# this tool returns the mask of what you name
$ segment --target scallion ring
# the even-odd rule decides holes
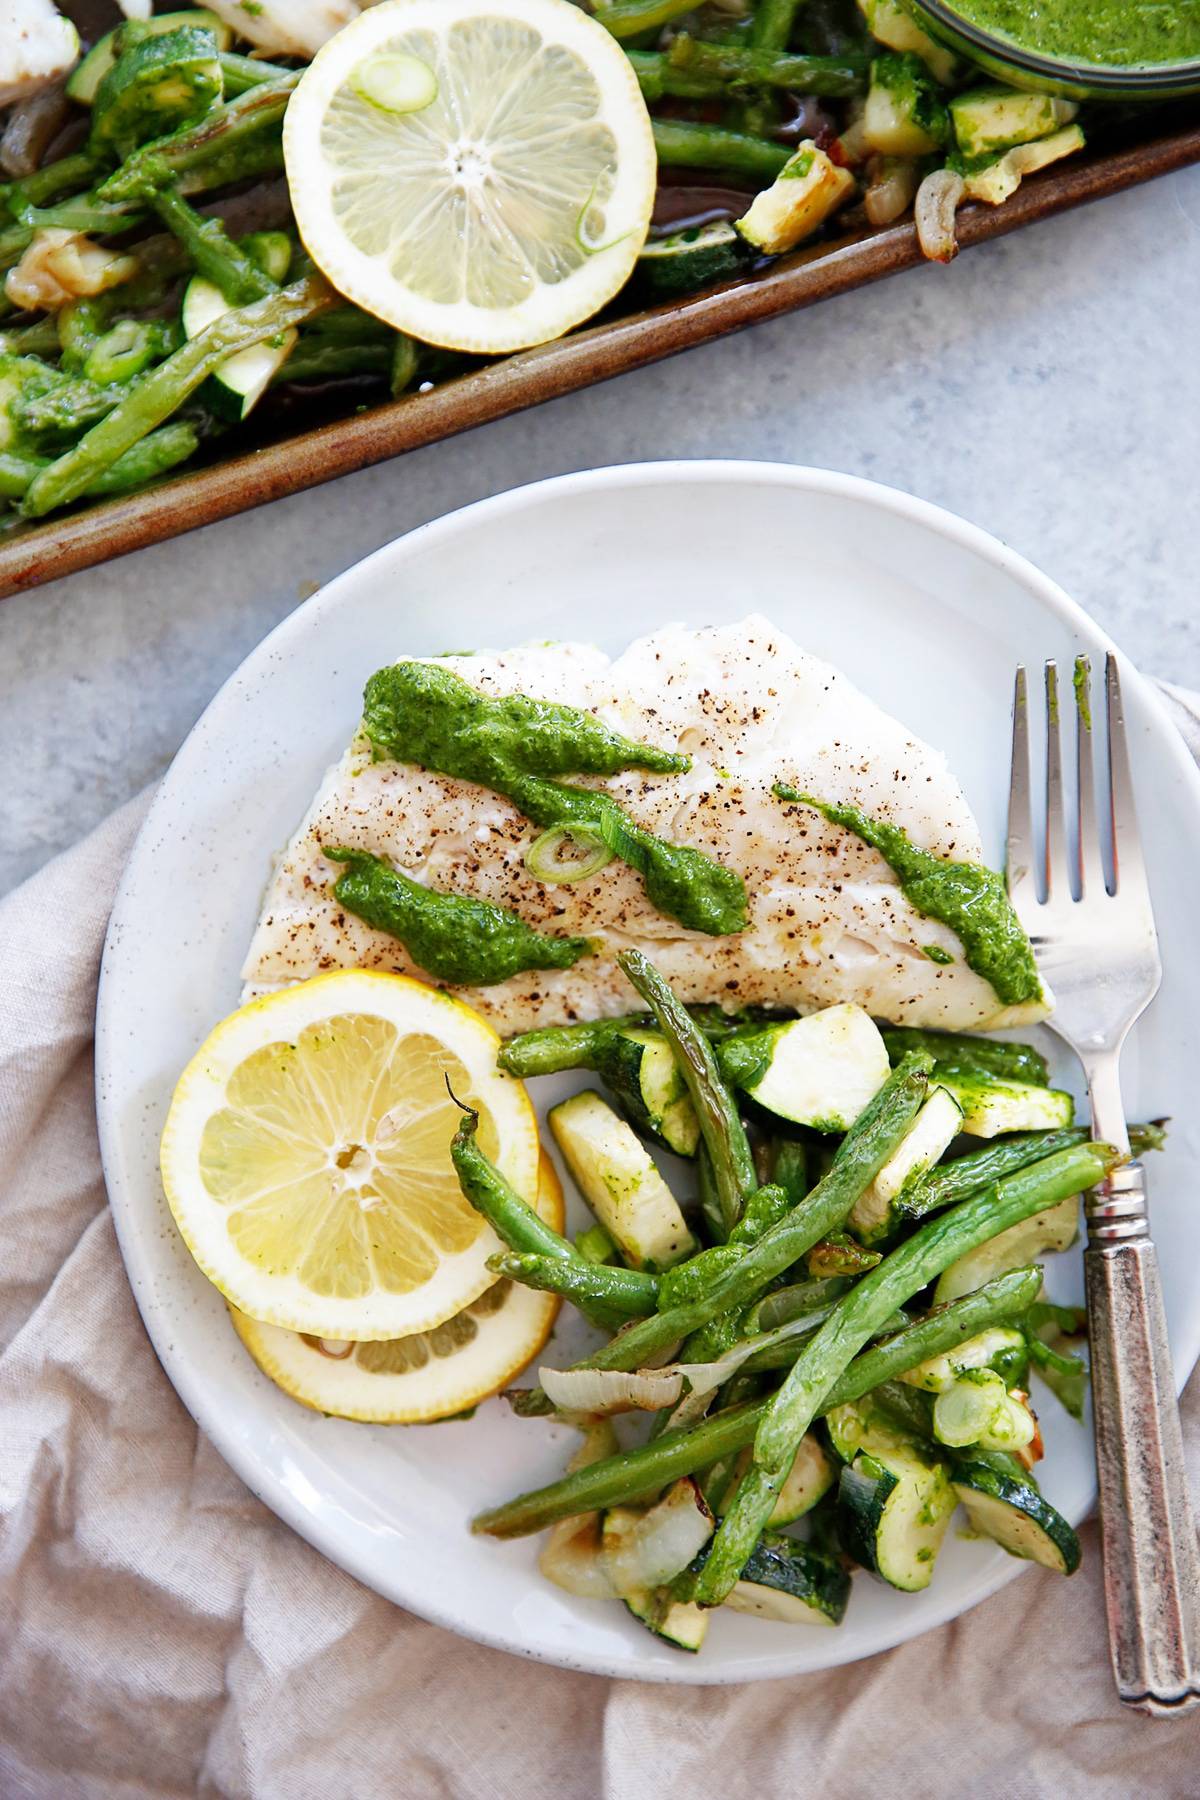
[[[549,884],[571,884],[588,878],[599,872],[612,860],[613,851],[604,841],[600,833],[588,827],[580,826],[574,828],[554,827],[542,833],[529,848],[525,857],[526,866],[535,877]],[[569,847],[568,855],[562,854]]]

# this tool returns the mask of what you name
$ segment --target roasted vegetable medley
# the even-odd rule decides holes
[[[333,292],[301,244],[283,171],[283,119],[310,54],[361,9],[351,4],[192,8],[129,19],[84,52],[48,0],[22,0],[31,22],[0,54],[0,309],[0,527],[94,497],[132,492],[241,428],[255,407],[347,383],[341,404],[418,388],[469,366],[462,354],[418,343]],[[945,261],[955,253],[954,212],[964,200],[1000,205],[1027,175],[1083,145],[1073,103],[987,83],[928,36],[896,0],[807,0],[596,0],[591,11],[626,52],[651,117],[660,171],[659,208],[621,303],[644,304],[754,271],[819,233],[895,223],[913,211],[925,254]],[[393,113],[422,107],[393,67],[368,97]]]
[[[718,1605],[789,1623],[837,1625],[846,1614],[855,1566],[908,1593],[928,1587],[952,1516],[961,1502],[973,1533],[1064,1575],[1079,1566],[1077,1535],[1039,1489],[1034,1470],[1044,1451],[1030,1374],[1078,1421],[1083,1413],[1087,1366],[1070,1346],[1085,1331],[1083,1308],[1047,1302],[1040,1258],[1075,1241],[1080,1196],[1120,1160],[1075,1122],[1072,1097],[1049,1086],[1046,1063],[1033,1046],[958,1034],[876,1027],[862,1009],[844,1004],[798,1019],[747,1018],[682,1007],[646,957],[629,951],[621,963],[650,1010],[632,1018],[529,1032],[506,1042],[500,1065],[524,1079],[576,1068],[596,1072],[609,1092],[583,1091],[550,1111],[551,1131],[596,1222],[569,1242],[514,1195],[478,1147],[475,1113],[466,1111],[452,1151],[463,1192],[507,1245],[488,1265],[511,1282],[563,1295],[611,1339],[571,1368],[541,1367],[538,1386],[509,1392],[518,1414],[560,1417],[584,1431],[583,1446],[560,1481],[497,1506],[476,1520],[475,1530],[506,1539],[548,1529],[542,1573],[575,1595],[617,1599],[665,1642],[696,1652]],[[693,1160],[695,1203],[678,1201],[645,1147],[648,1142]],[[612,1416],[651,1414],[649,1438],[621,1447]],[[1133,1130],[1136,1152],[1162,1145],[1160,1126]]]

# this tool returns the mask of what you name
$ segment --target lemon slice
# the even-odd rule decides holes
[[[479,1143],[520,1193],[536,1193],[539,1151],[535,1117],[522,1085],[495,1067],[499,1040],[490,1026],[464,1004],[406,976],[339,970],[254,1001],[219,1024],[181,1076],[163,1134],[160,1164],[168,1202],[195,1261],[230,1302],[256,1319],[323,1338],[384,1339],[433,1328],[477,1299],[495,1280],[485,1260],[500,1246],[490,1227],[462,1196],[448,1151],[460,1115],[447,1088],[480,1111]]]
[[[491,8],[475,0],[383,0],[330,40],[306,71],[286,110],[283,139],[290,195],[301,237],[316,263],[339,291],[399,329],[429,343],[479,353],[508,351],[555,338],[601,308],[627,280],[647,232],[656,183],[656,157],[650,121],[630,60],[609,33],[569,0],[500,0]]]
[[[292,1398],[322,1413],[374,1423],[419,1423],[455,1415],[497,1392],[543,1350],[559,1307],[559,1297],[500,1280],[459,1313],[433,1329],[390,1340],[361,1343],[316,1338],[260,1323],[231,1308],[232,1323],[259,1368]],[[550,1160],[542,1155],[536,1210],[555,1230],[562,1230],[564,1218],[562,1189]]]

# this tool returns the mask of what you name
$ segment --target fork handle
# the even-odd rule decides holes
[[[1084,1259],[1090,1342],[1105,1599],[1114,1672],[1121,1701],[1143,1712],[1171,1717],[1200,1704],[1200,1550],[1187,1490],[1182,1438],[1155,1247],[1148,1233],[1143,1167],[1133,1161],[1119,1169],[1087,1198],[1088,1244]]]

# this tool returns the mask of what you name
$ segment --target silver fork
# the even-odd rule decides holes
[[[1200,1702],[1200,1551],[1186,1486],[1181,1435],[1155,1249],[1149,1230],[1143,1168],[1134,1159],[1087,1196],[1085,1266],[1105,1595],[1113,1666],[1121,1701],[1150,1714],[1177,1715]],[[1057,1003],[1049,1023],[1082,1062],[1089,1090],[1093,1137],[1130,1152],[1120,1087],[1119,1058],[1126,1034],[1159,989],[1161,964],[1137,822],[1117,664],[1110,654],[1105,677],[1112,858],[1109,872],[1097,820],[1089,659],[1076,662],[1076,804],[1071,827],[1065,801],[1056,664],[1046,662],[1046,832],[1043,856],[1034,851],[1026,670],[1016,672],[1007,852],[1009,894]]]

